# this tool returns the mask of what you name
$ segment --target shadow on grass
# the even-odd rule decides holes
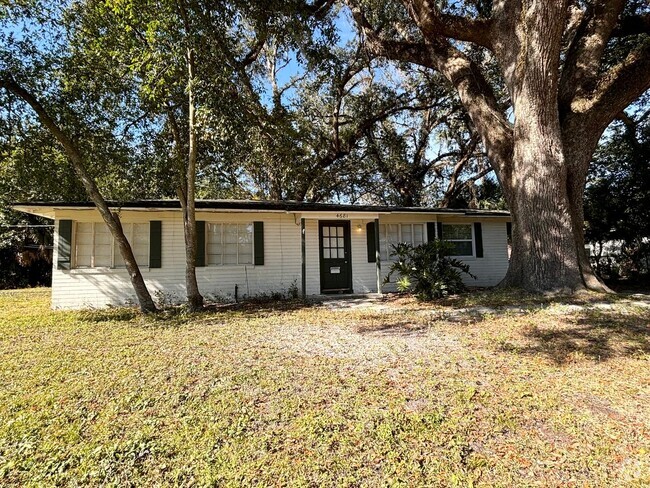
[[[140,316],[139,325],[146,327],[161,328],[177,328],[189,324],[211,324],[218,325],[224,319],[255,317],[257,318],[276,315],[280,313],[289,312],[310,308],[313,304],[300,300],[271,300],[265,301],[258,300],[235,303],[220,304],[214,303],[207,304],[201,312],[189,312],[185,305],[165,307],[155,314],[144,315],[134,310],[134,317]]]
[[[419,322],[414,322],[407,320],[392,320],[375,324],[374,323],[361,325],[356,328],[356,332],[363,335],[388,336],[403,337],[423,335],[430,327],[430,323],[425,321]]]
[[[102,309],[84,310],[76,312],[78,319],[84,322],[94,323],[113,322],[128,322],[133,320],[142,315],[138,309],[130,307],[109,307],[111,308]],[[63,313],[69,313],[64,311]]]
[[[633,297],[628,293],[609,294],[590,292],[586,292],[574,295],[537,294],[515,289],[496,289],[478,289],[459,295],[453,296],[436,301],[435,303],[442,306],[457,307],[469,307],[476,306],[495,307],[549,305],[559,304],[568,305],[586,305],[598,303],[615,303],[627,300]],[[650,301],[650,295],[641,295],[636,300]]]
[[[650,321],[647,317],[637,316],[610,316],[597,312],[587,311],[572,319],[567,319],[566,324],[559,327],[547,328],[543,326],[533,326],[525,330],[523,334],[530,344],[522,346],[509,343],[502,344],[501,349],[508,352],[525,355],[540,355],[546,357],[558,365],[562,365],[583,359],[602,361],[625,357],[641,357],[650,355]]]

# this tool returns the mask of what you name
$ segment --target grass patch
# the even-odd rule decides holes
[[[531,486],[645,486],[650,484],[650,336],[648,310],[616,297],[605,310],[588,307],[593,300],[541,300],[542,305],[514,314],[510,310],[454,316],[455,307],[541,304],[533,297],[474,295],[429,306],[402,300],[390,310],[332,310],[317,306],[255,304],[216,308],[204,314],[188,314],[179,309],[148,317],[129,309],[70,312],[49,310],[49,290],[0,291],[0,485],[219,486]],[[561,308],[580,303],[581,309]]]

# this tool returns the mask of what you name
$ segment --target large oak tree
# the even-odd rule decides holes
[[[457,92],[480,137],[501,184],[513,216],[512,255],[509,269],[503,284],[538,291],[571,291],[586,288],[598,290],[606,289],[593,273],[584,249],[583,216],[583,195],[589,163],[601,135],[613,119],[650,87],[650,14],[646,3],[632,0],[518,0],[470,1],[397,0],[374,5],[371,1],[345,0],[364,39],[365,48],[373,55],[438,70]]]

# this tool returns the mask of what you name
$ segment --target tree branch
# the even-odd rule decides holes
[[[625,60],[609,70],[600,80],[593,95],[586,99],[574,100],[571,107],[574,112],[582,112],[591,117],[605,126],[643,93],[650,88],[650,39],[646,39],[640,47],[629,53]]]
[[[413,19],[427,38],[436,37],[474,43],[492,50],[492,39],[491,35],[492,21],[488,19],[473,19],[457,15],[444,14],[429,0],[402,0],[403,4],[412,15]]]
[[[19,98],[29,105],[36,114],[41,123],[58,141],[72,165],[89,197],[92,200],[117,243],[122,256],[141,307],[144,312],[156,312],[156,307],[146,287],[131,247],[124,233],[122,225],[118,215],[112,212],[103,196],[99,190],[93,178],[89,174],[85,165],[85,159],[81,151],[74,142],[61,128],[37,98],[9,75],[0,76],[0,89],[5,89]]]
[[[441,40],[436,42],[422,43],[384,39],[374,30],[355,0],[346,0],[358,27],[365,38],[364,42],[368,51],[375,56],[388,58],[393,60],[412,63],[437,70],[454,86],[474,125],[481,136],[491,162],[505,172],[510,164],[513,148],[513,137],[512,128],[499,106],[493,91],[478,66],[446,40]]]
[[[566,112],[574,99],[592,91],[598,80],[600,66],[602,55],[625,5],[625,0],[599,0],[592,6],[588,6],[584,12],[573,39],[567,51],[559,87],[559,100],[560,110]]]

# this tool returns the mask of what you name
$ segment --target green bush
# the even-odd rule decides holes
[[[453,246],[446,242],[439,240],[434,240],[415,247],[406,243],[401,243],[394,246],[391,256],[397,256],[397,261],[392,263],[384,283],[389,283],[392,275],[396,272],[399,276],[396,282],[399,291],[413,293],[418,299],[428,301],[464,291],[466,288],[462,280],[462,272],[476,279],[469,271],[469,265],[449,256],[453,251]]]

